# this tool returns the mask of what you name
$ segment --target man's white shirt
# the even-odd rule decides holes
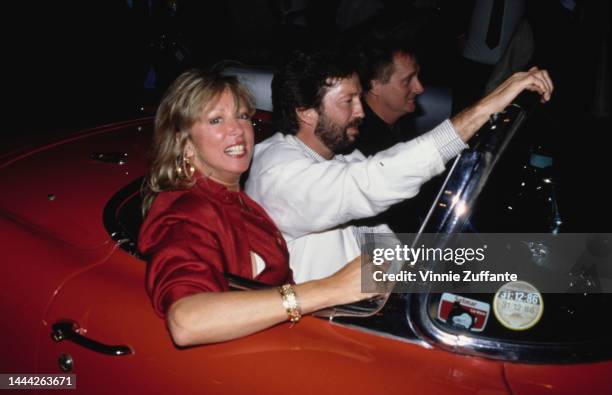
[[[445,162],[454,157],[466,147],[456,133],[451,122],[447,120],[429,132],[408,142],[401,143],[367,158],[357,150],[346,156],[338,155],[327,161],[294,136],[277,133],[256,146],[249,177],[246,184],[246,192],[266,210],[281,231],[287,242],[290,255],[290,265],[297,283],[329,276],[361,253],[358,234],[361,230],[348,223],[354,220],[374,216],[400,201],[417,195],[422,184],[443,171]],[[385,224],[370,230],[376,232],[391,233]]]

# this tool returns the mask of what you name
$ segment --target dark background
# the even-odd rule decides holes
[[[246,64],[276,66],[283,63],[297,49],[318,49],[340,40],[350,40],[359,30],[342,31],[336,22],[341,1],[234,0],[218,1],[142,1],[95,0],[91,1],[23,1],[3,3],[2,8],[3,117],[0,156],[96,125],[150,114],[163,91],[176,75],[190,67],[207,67],[224,60],[238,61]],[[558,0],[528,1],[527,17],[533,29],[536,50],[531,63],[548,69],[556,85],[553,100],[541,109],[528,135],[531,144],[539,144],[557,160],[555,165],[572,200],[591,207],[593,216],[605,208],[602,191],[609,178],[610,137],[609,56],[609,1],[578,1],[574,11],[566,10]],[[410,25],[418,45],[423,83],[453,86],[477,77],[463,74],[459,66],[461,40],[466,31],[473,1],[428,0],[400,1],[380,0],[387,22]],[[152,67],[156,72],[155,84],[146,81]]]
[[[279,65],[295,49],[321,48],[342,36],[336,20],[340,0],[303,2],[278,0],[230,1],[161,1],[117,0],[65,1],[21,1],[4,4],[2,40],[5,116],[9,121],[3,133],[21,141],[41,131],[62,128],[73,129],[131,116],[141,105],[154,103],[168,83],[181,71],[189,67],[205,67],[224,59],[238,60],[248,64]],[[578,2],[579,6],[573,13],[562,8],[559,1],[543,0],[529,5],[528,16],[535,35],[536,49],[533,62],[549,69],[557,85],[557,91],[551,107],[567,118],[580,119],[593,114],[595,87],[604,36],[609,46],[609,2]],[[450,85],[465,76],[457,75],[458,39],[466,29],[472,1],[381,1],[387,14],[394,16],[393,23],[403,20],[414,26],[420,47],[422,71],[424,82]],[[157,67],[156,89],[144,89],[147,73],[152,66]],[[177,50],[184,55],[179,61],[175,55]],[[609,119],[609,92],[606,112]]]

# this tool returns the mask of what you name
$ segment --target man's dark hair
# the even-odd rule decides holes
[[[296,134],[299,129],[299,124],[296,110],[313,108],[320,109],[324,97],[328,89],[334,85],[338,79],[350,78],[353,74],[357,73],[357,60],[354,55],[340,51],[323,51],[309,54],[301,53],[275,73],[272,82],[272,98],[275,123],[278,129],[285,134]]]
[[[359,68],[359,75],[362,87],[365,92],[371,90],[371,80],[377,80],[383,83],[388,82],[394,71],[393,59],[397,55],[408,55],[416,58],[416,52],[411,41],[407,39],[370,39],[363,42],[360,47],[360,54],[361,56]]]

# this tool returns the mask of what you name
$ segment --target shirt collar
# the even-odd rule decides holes
[[[391,129],[392,125],[388,124],[373,111],[365,99],[362,102],[362,106],[364,110],[365,115],[364,122],[369,122],[374,123],[377,129],[382,128]]]
[[[406,127],[405,123],[411,114],[406,114],[401,117],[393,124],[388,124],[374,112],[368,104],[366,100],[362,100],[365,116],[364,121],[360,129],[360,133],[366,133],[373,130],[379,131],[382,130],[388,130],[399,142],[409,140],[404,135],[405,131],[402,129]],[[365,124],[369,122],[369,126]]]
[[[243,193],[242,190],[238,191],[231,191],[224,185],[208,177],[203,176],[202,174],[196,171],[193,176],[195,177],[196,181],[195,187],[201,191],[207,194],[211,194],[217,197],[223,201],[229,203],[241,203],[240,195]]]
[[[318,163],[327,161],[327,160],[307,145],[300,139],[294,135],[286,135],[288,141],[299,148],[312,159]],[[337,160],[343,162],[347,161],[344,155],[337,154],[330,160]]]

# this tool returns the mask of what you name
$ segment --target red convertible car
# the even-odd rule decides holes
[[[607,294],[545,295],[547,308],[538,324],[527,331],[508,330],[491,316],[477,331],[463,328],[466,317],[457,316],[454,326],[435,309],[446,301],[457,301],[457,294],[393,294],[386,300],[344,306],[304,318],[298,325],[283,324],[235,341],[183,349],[174,346],[163,322],[156,316],[144,289],[145,261],[137,254],[136,237],[141,219],[139,187],[146,170],[147,150],[152,130],[151,117],[92,129],[49,145],[4,157],[0,166],[0,231],[3,251],[0,267],[0,374],[74,374],[77,393],[218,394],[260,393],[265,394],[383,394],[390,393],[448,394],[612,394],[612,344],[605,318],[612,305]],[[485,198],[492,169],[524,119],[524,111],[516,106],[493,134],[481,133],[483,142],[465,152],[454,164],[443,185],[458,189],[469,205]],[[449,231],[450,217],[431,211],[424,231]],[[260,110],[255,117],[259,133],[269,132],[269,113]],[[467,296],[476,306],[491,306],[491,294]],[[243,278],[230,278],[236,290],[260,286]],[[430,207],[443,211],[442,193]]]

